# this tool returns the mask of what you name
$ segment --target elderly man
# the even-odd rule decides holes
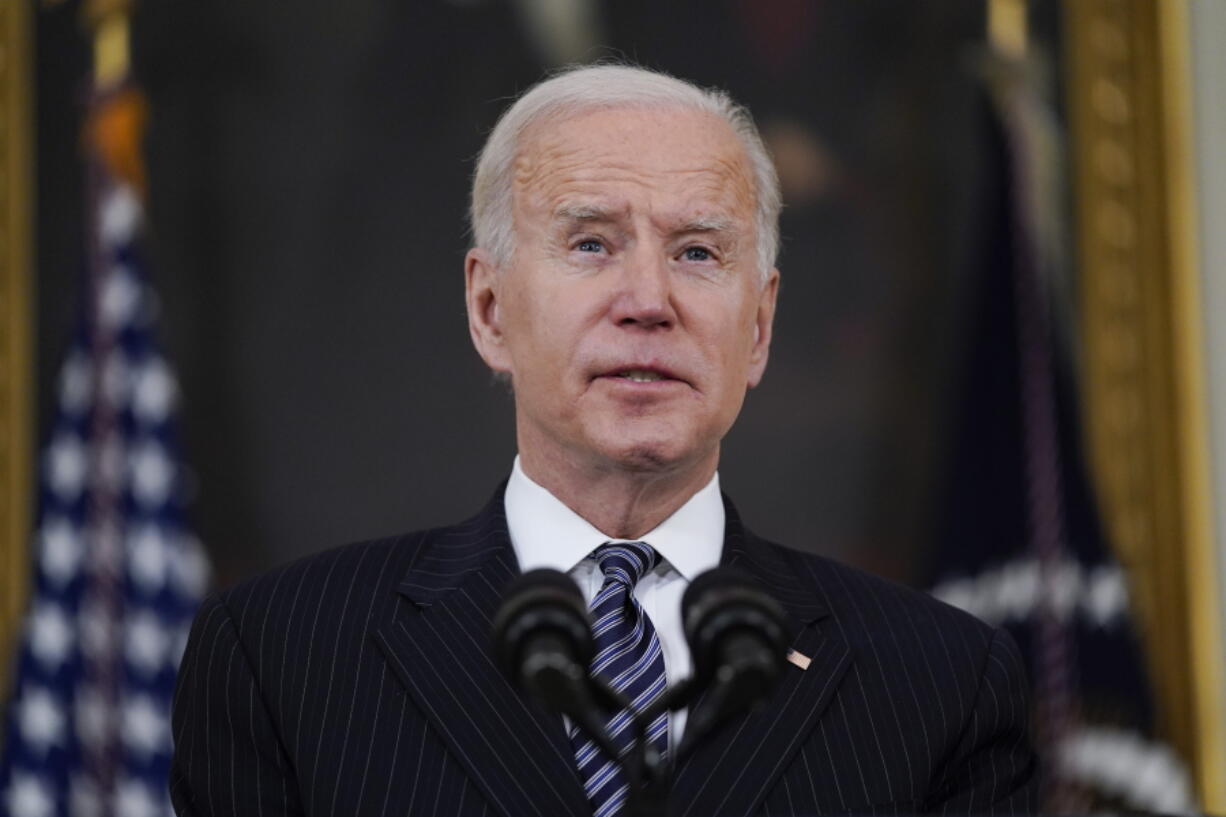
[[[719,492],[717,469],[721,440],[766,368],[779,281],[775,265],[780,199],[774,170],[748,114],[724,96],[642,68],[600,66],[565,72],[533,88],[506,111],[482,152],[472,190],[473,247],[464,262],[469,329],[478,353],[514,387],[518,454],[509,479],[478,515],[460,525],[340,548],[293,564],[213,597],[200,612],[184,658],[174,712],[176,751],[170,791],[180,814],[611,815],[625,809],[626,786],[610,759],[509,685],[490,658],[490,621],[508,582],[523,570],[547,566],[571,572],[599,620],[594,668],[643,703],[689,674],[690,660],[679,620],[680,593],[695,576],[717,565],[734,565],[783,604],[795,658],[768,704],[734,718],[679,765],[670,803],[678,815],[956,812],[977,814],[1026,812],[1032,808],[1034,764],[1026,733],[1027,695],[1019,653],[1005,634],[917,593],[753,536]],[[681,740],[685,711],[653,723],[648,737],[666,753]]]

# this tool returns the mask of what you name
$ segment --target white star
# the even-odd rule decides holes
[[[158,801],[148,785],[136,779],[129,778],[120,782],[115,792],[114,806],[113,813],[129,817],[158,817]]]
[[[8,812],[15,817],[50,817],[53,813],[55,805],[49,784],[40,776],[14,770],[9,787],[5,794]]]
[[[66,659],[74,641],[74,634],[67,616],[58,604],[42,603],[36,607],[29,620],[28,629],[31,651],[48,673],[55,672]]]
[[[128,267],[117,263],[109,269],[102,286],[99,315],[103,325],[112,330],[117,329],[130,322],[136,314],[142,293],[140,285]]]
[[[139,526],[130,535],[128,541],[128,561],[129,571],[137,587],[147,595],[152,595],[162,589],[166,579],[168,542],[162,527],[155,523],[149,522]]]
[[[26,687],[17,705],[18,709],[17,717],[22,736],[27,743],[33,746],[41,753],[45,754],[53,744],[62,746],[66,719],[63,708],[52,692],[42,687],[31,684]]]
[[[1091,621],[1098,626],[1104,628],[1111,626],[1117,618],[1124,615],[1128,609],[1128,587],[1123,571],[1117,566],[1099,566],[1093,570],[1087,582],[1087,591],[1083,595],[1082,602]]]
[[[124,744],[134,751],[145,757],[170,749],[170,735],[164,707],[159,707],[151,696],[140,695],[129,699],[123,706],[121,733]]]
[[[104,199],[100,211],[100,234],[104,241],[111,244],[126,242],[132,238],[141,215],[141,207],[138,199],[127,185],[117,185],[111,189]]]
[[[80,531],[68,518],[56,515],[49,515],[44,521],[41,530],[41,541],[42,545],[40,559],[43,572],[57,588],[61,588],[77,574],[83,554],[84,548]]]
[[[159,505],[165,501],[171,490],[175,473],[175,467],[163,446],[155,440],[146,440],[136,446],[130,457],[129,466],[131,470],[133,494],[138,503],[147,508]]]
[[[166,419],[175,402],[177,391],[176,382],[169,369],[158,356],[150,356],[138,369],[134,377],[133,409],[138,419],[150,423],[161,423]]]
[[[91,687],[80,687],[77,691],[74,706],[76,725],[76,733],[84,745],[95,750],[105,743],[110,732],[112,711],[97,690]]]
[[[1040,577],[1046,581],[1047,601],[1053,614],[1061,621],[1068,621],[1076,607],[1082,591],[1082,569],[1076,562],[1062,561],[1055,565],[1053,570],[1045,576],[1040,572]]]
[[[125,655],[128,661],[143,674],[150,675],[157,672],[165,662],[170,644],[170,637],[161,623],[158,617],[147,611],[142,611],[130,617],[127,624]]]
[[[57,498],[66,503],[74,501],[83,488],[88,466],[85,449],[80,438],[70,431],[60,431],[49,446],[45,461],[50,485]]]
[[[177,551],[174,558],[170,560],[171,578],[179,591],[186,599],[197,600],[202,598],[209,581],[211,572],[201,544],[196,538],[188,534],[183,534],[178,541]]]
[[[998,615],[993,618],[997,621],[1003,621],[1026,618],[1033,608],[1040,592],[1038,569],[1036,564],[1032,559],[1011,562],[1003,565],[995,572],[997,579],[989,600],[998,609]]]
[[[88,358],[82,352],[74,351],[67,359],[59,375],[60,403],[65,411],[74,416],[79,415],[88,407],[92,394],[92,367]]]

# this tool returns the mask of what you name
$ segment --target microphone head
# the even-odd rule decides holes
[[[553,569],[543,568],[530,571],[513,580],[504,592],[504,598],[493,620],[492,631],[495,660],[517,688],[521,685],[526,646],[544,636],[567,652],[579,666],[588,667],[594,654],[594,649],[587,606],[577,585],[568,575]]]
[[[754,650],[760,655],[768,655],[777,673],[785,663],[788,644],[785,611],[775,599],[755,585],[742,572],[726,567],[717,567],[696,577],[686,589],[681,602],[683,626],[692,657],[694,680],[700,689],[709,684],[726,659],[726,649],[733,641],[753,643],[762,649]]]

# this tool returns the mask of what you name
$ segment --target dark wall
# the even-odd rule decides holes
[[[213,554],[222,584],[270,564],[343,541],[456,520],[476,509],[507,471],[514,455],[512,405],[469,347],[463,307],[464,212],[471,160],[506,101],[549,68],[525,22],[526,1],[350,0],[346,3],[273,0],[160,0],[142,4],[135,31],[138,73],[153,105],[147,152],[151,180],[151,238],[165,344],[182,377],[186,454],[196,474],[195,526]],[[784,0],[600,3],[587,35],[603,46],[584,53],[620,56],[730,90],[755,112],[785,172],[783,287],[770,369],[726,443],[721,475],[749,525],[765,535],[906,577],[927,535],[932,483],[944,451],[947,383],[981,167],[981,96],[967,63],[984,30],[981,0],[918,4]],[[80,212],[73,153],[83,54],[71,12],[61,7],[40,12],[41,394],[44,415],[71,305]]]

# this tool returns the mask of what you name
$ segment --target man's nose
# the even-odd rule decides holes
[[[639,246],[627,256],[619,282],[619,287],[612,305],[612,318],[619,326],[650,328],[667,328],[675,323],[677,317],[673,300],[672,284],[668,260],[661,247]]]

